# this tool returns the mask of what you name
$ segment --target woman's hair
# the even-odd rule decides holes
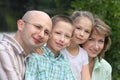
[[[104,56],[105,52],[110,48],[111,44],[110,34],[111,32],[111,28],[101,20],[99,18],[95,18],[94,25],[92,33],[97,33],[99,35],[104,35],[105,36],[105,40],[103,50],[99,53],[98,57],[100,61]]]
[[[88,11],[74,11],[72,15],[71,14],[71,19],[74,21],[76,21],[76,19],[84,17],[87,18],[92,22],[92,27],[94,24],[94,18],[92,13]]]

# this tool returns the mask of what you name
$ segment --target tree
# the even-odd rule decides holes
[[[68,10],[70,14],[72,12],[75,10],[86,10],[92,12],[94,14],[96,14],[109,25],[112,29],[111,40],[112,38],[112,44],[110,50],[108,51],[107,52],[105,56],[105,57],[112,66],[113,70],[113,80],[120,80],[119,74],[120,74],[120,50],[119,51],[120,45],[120,30],[119,32],[120,28],[120,7],[119,9],[120,5],[120,1],[118,0],[76,0],[71,2],[71,7],[74,9],[70,9]]]

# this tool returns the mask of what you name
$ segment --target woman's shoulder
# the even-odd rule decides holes
[[[101,62],[102,67],[107,70],[112,71],[112,67],[109,62],[104,59],[101,59],[100,64]]]

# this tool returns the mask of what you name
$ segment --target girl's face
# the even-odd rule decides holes
[[[91,32],[92,28],[92,23],[88,18],[84,17],[79,17],[81,18],[77,18],[74,23],[75,29],[74,34],[72,40],[77,44],[83,44],[88,38]]]
[[[83,47],[87,52],[90,58],[94,58],[103,50],[104,46],[105,36],[104,35],[100,35],[96,33],[92,33],[88,40],[83,44]]]
[[[47,46],[52,50],[56,52],[57,52],[66,47],[67,46],[69,46],[71,39],[73,31],[73,25],[72,25],[69,23],[62,21],[60,21],[56,23],[52,30],[50,37],[48,41],[48,45]]]

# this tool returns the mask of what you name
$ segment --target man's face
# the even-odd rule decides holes
[[[27,47],[29,51],[30,50],[37,48],[41,46],[45,43],[46,43],[49,37],[49,33],[51,32],[52,24],[50,20],[51,19],[46,18],[48,17],[43,17],[42,15],[42,17],[38,15],[39,16],[35,16],[37,17],[30,19],[32,20],[27,21],[21,20],[20,22],[18,21],[19,30],[21,34],[21,42],[22,46],[26,49]],[[22,26],[21,24],[22,22]]]

